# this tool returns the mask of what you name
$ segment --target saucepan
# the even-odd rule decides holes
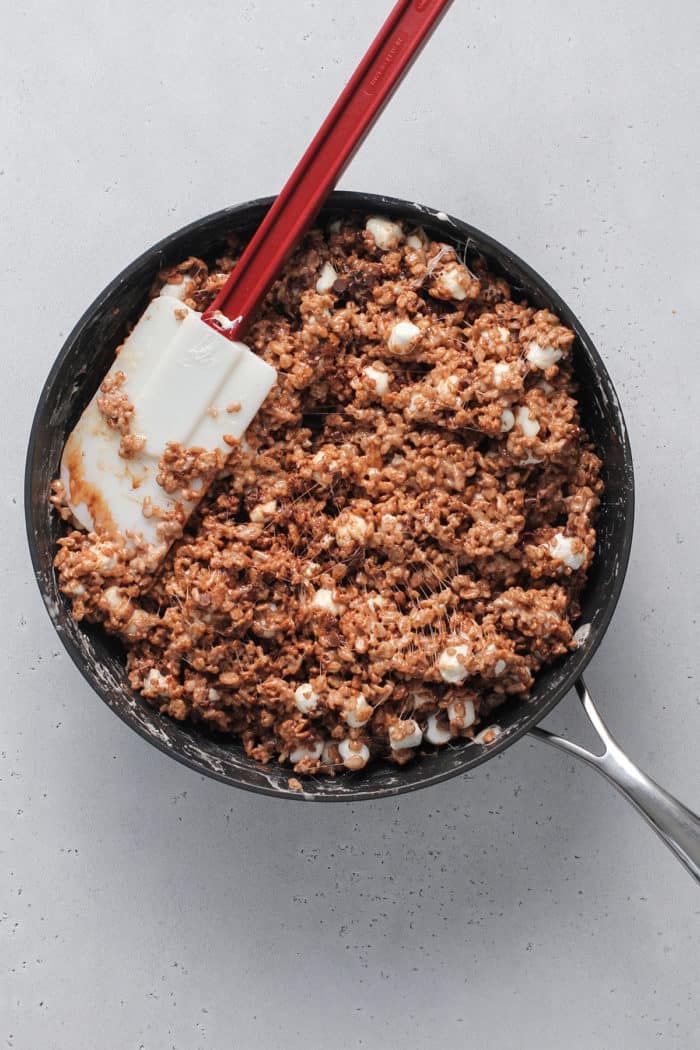
[[[350,215],[384,214],[424,228],[434,238],[454,245],[468,259],[481,256],[511,283],[515,297],[555,312],[576,335],[574,362],[583,421],[604,463],[605,498],[599,514],[597,551],[583,599],[575,650],[540,673],[528,701],[511,701],[493,713],[502,733],[489,745],[464,740],[422,755],[404,768],[381,762],[360,773],[306,779],[301,793],[288,787],[289,770],[274,764],[264,766],[247,757],[239,744],[161,715],[129,687],[121,645],[97,628],[73,621],[68,601],[59,591],[52,564],[61,524],[49,505],[50,483],[58,475],[63,444],[103,377],[129,326],[143,311],[156,271],[192,254],[206,258],[216,257],[232,234],[251,235],[271,205],[272,198],[256,200],[212,214],[165,238],[134,261],[99,295],[69,335],[45,383],[32,426],[26,465],[25,505],[29,547],[40,591],[60,639],[82,674],[109,708],[149,743],[193,769],[232,786],[283,799],[348,802],[392,796],[435,784],[471,770],[500,753],[528,733],[581,759],[602,774],[633,803],[693,875],[700,881],[700,819],[641,772],[611,738],[581,678],[610,624],[623,584],[632,542],[634,506],[634,481],[631,451],[623,415],[611,379],[593,343],[569,307],[535,271],[504,246],[465,222],[418,204],[366,193],[334,192],[327,200],[320,221]],[[602,743],[602,754],[595,754],[537,725],[574,686]]]

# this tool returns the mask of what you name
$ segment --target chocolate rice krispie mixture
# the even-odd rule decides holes
[[[498,728],[478,729],[506,697],[525,699],[539,669],[575,646],[572,627],[595,546],[594,519],[602,489],[600,463],[579,420],[570,357],[574,336],[552,313],[513,300],[509,286],[477,260],[468,267],[454,248],[382,218],[349,220],[311,231],[272,289],[246,341],[278,371],[279,379],[240,444],[233,442],[230,457],[169,445],[161,459],[159,481],[166,492],[189,491],[198,477],[211,487],[189,523],[170,519],[164,537],[174,541],[162,565],[146,545],[72,530],[60,542],[56,562],[61,590],[71,598],[75,617],[101,623],[125,643],[130,684],[162,712],[239,738],[253,760],[286,762],[297,775],[360,769],[377,757],[402,765],[424,748],[444,746],[461,737],[492,740]],[[210,265],[194,257],[161,274],[155,288],[182,284],[185,304],[200,311],[208,306],[240,255],[240,244]],[[104,391],[104,411],[128,437],[129,409],[116,385]],[[60,482],[52,500],[67,519]]]

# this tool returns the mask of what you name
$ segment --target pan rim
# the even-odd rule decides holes
[[[189,223],[156,242],[130,263],[99,293],[68,334],[44,382],[32,420],[25,465],[24,504],[27,537],[33,569],[45,607],[63,645],[79,672],[110,710],[150,745],[201,775],[256,794],[299,801],[354,803],[395,796],[435,785],[468,772],[506,750],[548,715],[570,690],[589,664],[607,631],[620,598],[630,558],[634,523],[634,470],[628,430],[615,388],[598,350],[574,313],[548,282],[514,252],[473,225],[433,208],[391,196],[346,190],[330,194],[323,211],[389,210],[399,214],[416,213],[415,218],[443,231],[448,239],[473,237],[486,251],[505,259],[529,278],[557,312],[563,313],[575,322],[576,334],[598,374],[604,377],[618,420],[627,485],[623,542],[617,551],[619,568],[598,620],[595,635],[586,646],[564,657],[567,670],[547,701],[533,707],[532,714],[488,746],[464,745],[464,761],[413,780],[361,788],[363,774],[343,774],[344,785],[353,784],[356,777],[358,785],[333,793],[294,791],[259,783],[245,783],[228,773],[205,767],[196,757],[175,749],[165,741],[149,733],[146,727],[110,702],[110,689],[92,676],[76,643],[58,629],[51,612],[50,597],[42,586],[40,560],[33,523],[32,484],[37,436],[41,427],[46,398],[84,325],[99,311],[104,302],[150,258],[206,226],[222,224],[240,214],[268,208],[276,198],[268,196],[221,209]]]

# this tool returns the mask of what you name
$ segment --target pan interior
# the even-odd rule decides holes
[[[252,233],[271,203],[271,198],[218,212],[171,235],[132,263],[96,300],[70,334],[45,384],[34,420],[27,459],[25,502],[29,543],[39,588],[58,634],[82,674],[112,710],[153,745],[200,772],[241,788],[288,798],[334,801],[354,801],[409,791],[462,773],[507,747],[545,715],[569,689],[595,651],[610,620],[623,583],[632,537],[633,511],[633,471],[625,423],[610,377],[584,329],[562,300],[534,271],[501,245],[469,225],[419,205],[373,195],[338,192],[332,195],[320,218],[323,222],[352,212],[364,215],[377,212],[423,226],[430,235],[455,245],[469,259],[480,255],[512,284],[515,298],[527,298],[531,304],[552,309],[576,334],[574,365],[579,383],[582,418],[602,460],[606,491],[598,522],[598,548],[582,603],[586,638],[575,652],[540,673],[529,701],[506,703],[496,714],[504,734],[490,747],[464,741],[425,755],[401,769],[385,762],[359,774],[305,780],[303,795],[287,788],[290,770],[275,764],[261,766],[248,758],[240,745],[160,715],[129,687],[121,645],[98,628],[75,623],[67,601],[58,590],[52,564],[60,523],[47,502],[51,480],[57,476],[64,442],[112,362],[114,350],[145,306],[152,280],[158,270],[191,254],[214,257],[231,233]]]

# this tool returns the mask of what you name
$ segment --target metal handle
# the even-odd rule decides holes
[[[601,755],[594,754],[580,746],[539,727],[531,730],[532,735],[567,753],[575,756],[593,767],[609,781],[631,802],[683,864],[694,878],[700,883],[700,818],[642,772],[624,753],[611,735],[596,708],[583,680],[578,679],[576,689],[585,712],[605,747]]]

